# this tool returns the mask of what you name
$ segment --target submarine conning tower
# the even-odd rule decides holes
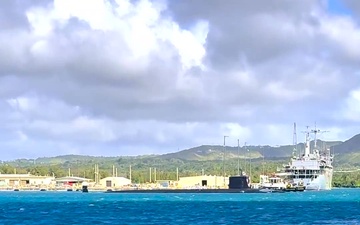
[[[246,189],[250,188],[249,184],[249,180],[248,176],[240,175],[238,176],[230,176],[229,179],[229,189]]]

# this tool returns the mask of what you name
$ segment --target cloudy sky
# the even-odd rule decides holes
[[[224,135],[230,136],[226,140],[227,145],[236,146],[239,139],[252,145],[279,145],[292,143],[293,123],[297,123],[299,140],[303,140],[302,130],[317,123],[319,129],[330,131],[321,135],[322,140],[345,140],[360,132],[360,1],[322,0],[267,0],[226,0],[58,0],[2,0],[0,4],[0,138],[1,160],[70,154],[78,154],[111,156],[167,153],[204,144],[222,144]]]

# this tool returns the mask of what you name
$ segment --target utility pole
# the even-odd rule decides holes
[[[176,180],[179,181],[179,171],[177,166],[176,171]]]
[[[156,175],[156,168],[154,168],[154,181],[155,183],[157,178]]]
[[[95,183],[98,184],[99,182],[99,169],[98,164],[95,164],[94,171],[95,179]]]
[[[251,156],[250,151],[251,150],[247,149],[247,142],[245,142],[244,145],[246,151],[249,159],[249,177],[251,180]]]
[[[113,164],[112,169],[112,178],[111,176],[112,184],[111,185],[115,187],[116,185],[115,186],[116,182],[114,179],[115,173],[115,167]]]
[[[150,166],[149,171],[149,181],[151,184],[152,180],[152,170]]]
[[[237,140],[238,142],[238,175],[240,175],[240,152],[239,139]]]
[[[96,167],[96,163],[94,166],[94,177],[95,185],[97,182],[97,176]]]
[[[130,164],[129,169],[129,177],[131,183],[132,180],[132,169]]]
[[[226,147],[226,138],[229,136],[224,136],[223,151],[223,172],[224,186],[224,188],[226,183],[225,178],[225,161]]]
[[[251,174],[252,170],[251,172],[252,168],[251,161],[251,156],[250,149],[248,149],[249,155],[249,180],[251,184]]]
[[[97,177],[97,181],[95,182],[99,183],[100,177],[99,170],[99,166],[100,165],[96,164],[96,169]]]

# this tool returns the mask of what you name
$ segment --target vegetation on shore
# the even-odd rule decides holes
[[[29,173],[36,175],[61,177],[69,175],[94,179],[95,174],[94,167],[95,163],[99,165],[99,172],[101,178],[112,176],[114,166],[118,176],[130,177],[130,165],[131,167],[131,178],[134,183],[145,183],[150,181],[150,167],[151,169],[151,180],[154,181],[156,175],[156,180],[176,180],[178,171],[179,177],[201,175],[223,175],[225,164],[225,175],[238,175],[238,168],[242,171],[251,176],[252,182],[259,182],[259,174],[266,174],[270,175],[276,172],[282,165],[288,161],[288,158],[280,158],[266,159],[262,158],[246,159],[239,159],[234,158],[226,160],[224,165],[223,160],[214,160],[202,161],[188,160],[169,158],[162,158],[157,156],[139,157],[104,157],[76,156],[71,156],[55,157],[58,159],[66,159],[58,162],[50,157],[48,161],[40,160],[37,162],[33,160],[17,160],[10,162],[5,162],[0,165],[0,172],[4,174],[15,173]],[[360,187],[360,171],[348,173],[334,173],[333,182],[333,187]],[[338,165],[339,169],[345,165]]]

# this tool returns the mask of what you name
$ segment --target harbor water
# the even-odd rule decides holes
[[[94,192],[84,193],[80,192],[24,191],[6,191],[0,192],[0,224],[304,224],[360,224],[360,189],[336,189],[331,191],[309,191],[292,193],[228,194],[200,194],[150,194],[108,193]]]

